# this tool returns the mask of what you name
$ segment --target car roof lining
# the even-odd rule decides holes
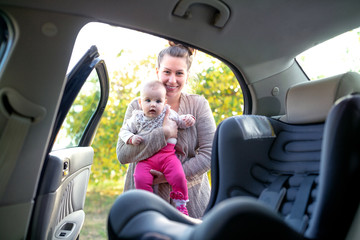
[[[13,5],[24,6],[34,8],[42,8],[47,5],[46,10],[50,10],[63,13],[81,15],[97,21],[134,29],[167,38],[177,39],[197,47],[197,42],[202,42],[201,49],[212,53],[220,58],[225,58],[230,63],[239,68],[244,75],[248,84],[284,71],[284,66],[289,66],[293,58],[303,51],[343,32],[343,29],[351,30],[360,25],[360,16],[357,11],[360,7],[360,1],[290,1],[284,0],[262,1],[258,0],[250,1],[225,0],[223,1],[230,9],[231,15],[224,28],[217,28],[210,23],[211,19],[203,19],[207,16],[212,16],[215,10],[208,7],[197,4],[190,6],[191,18],[184,19],[171,14],[178,1],[174,0],[161,1],[164,8],[160,9],[151,1],[143,1],[137,0],[129,1],[124,8],[123,3],[115,0],[106,0],[107,4],[100,4],[104,11],[99,11],[99,2],[94,0],[81,0],[75,1],[65,0],[61,1],[61,5],[56,1],[47,1],[43,0],[35,2],[20,0],[5,0]],[[227,44],[227,40],[237,42],[238,49],[234,51],[229,47],[234,44]],[[174,27],[170,29],[164,22],[172,22]],[[234,35],[234,28],[241,29],[238,34]],[[207,30],[205,34],[198,29]],[[258,31],[259,27],[266,30]],[[168,8],[167,12],[162,10]],[[255,65],[257,70],[253,71]],[[142,4],[142,8],[137,7]],[[178,30],[181,25],[181,31]],[[258,66],[262,67],[260,71]],[[136,11],[136,15],[132,14]]]

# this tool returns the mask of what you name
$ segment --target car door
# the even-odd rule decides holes
[[[87,187],[94,156],[94,152],[91,144],[108,99],[109,89],[108,75],[104,61],[100,59],[96,46],[92,46],[84,55],[67,76],[68,78],[55,122],[48,149],[48,154],[43,169],[35,202],[35,206],[31,222],[30,239],[74,239],[78,237],[85,219],[84,205]]]

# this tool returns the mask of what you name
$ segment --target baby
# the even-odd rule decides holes
[[[179,115],[166,104],[166,89],[162,82],[156,80],[147,82],[143,87],[139,100],[139,104],[142,110],[137,110],[133,111],[132,116],[123,126],[120,131],[120,136],[125,143],[135,145],[140,145],[143,141],[143,136],[149,133],[156,128],[162,127],[166,110],[169,109],[169,119],[174,120],[177,124],[179,128],[184,129],[195,125],[195,117],[189,114],[185,115]],[[162,172],[169,183],[172,187],[172,191],[169,196],[175,203],[177,209],[188,216],[186,205],[188,201],[188,196],[187,181],[180,161],[175,154],[175,146],[177,139],[173,138],[169,138],[165,147],[151,157],[147,159],[138,162],[136,166],[134,174],[135,186],[138,189],[143,189],[152,192],[153,176],[149,171],[152,169]]]

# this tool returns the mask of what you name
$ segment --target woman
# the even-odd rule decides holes
[[[148,158],[161,149],[166,146],[168,138],[177,137],[176,153],[182,164],[187,180],[189,200],[187,207],[189,216],[199,219],[203,215],[210,196],[210,188],[207,173],[210,169],[212,141],[216,127],[214,119],[211,110],[207,101],[204,97],[198,95],[185,93],[182,91],[188,80],[193,54],[193,49],[187,48],[181,45],[170,43],[169,47],[162,50],[158,56],[158,64],[156,70],[158,80],[165,84],[167,103],[179,114],[192,114],[196,119],[196,123],[194,126],[184,130],[178,130],[175,122],[168,119],[164,120],[163,127],[155,129],[151,134],[145,137],[143,143],[136,146],[132,145],[128,145],[119,138],[117,145],[117,157],[122,164],[130,163],[126,177],[124,191],[135,188],[133,175],[136,162]],[[154,177],[154,185],[159,183],[157,195],[170,202],[169,195],[171,191],[170,186],[161,172],[150,170]],[[125,114],[124,123],[130,118],[133,111],[141,109],[136,98],[129,105]]]

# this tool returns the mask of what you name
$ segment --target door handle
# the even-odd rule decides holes
[[[194,4],[201,4],[208,5],[214,8],[218,11],[214,18],[214,26],[218,27],[219,28],[223,28],[230,17],[230,10],[228,6],[224,3],[218,0],[180,0],[175,7],[173,13],[173,15],[180,17],[186,17],[190,7]]]
[[[63,177],[67,176],[69,174],[70,170],[70,160],[69,158],[65,158],[63,162]]]

